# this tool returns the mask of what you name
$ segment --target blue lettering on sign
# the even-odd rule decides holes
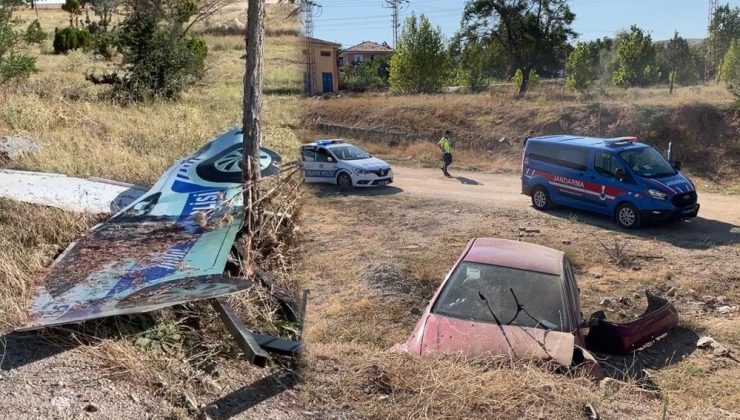
[[[310,177],[316,177],[333,178],[335,175],[335,171],[329,170],[306,170],[305,172],[305,176]]]

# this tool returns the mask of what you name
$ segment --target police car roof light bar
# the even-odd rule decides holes
[[[317,140],[315,143],[322,146],[327,145],[339,143],[343,143],[341,142],[343,141],[334,139],[332,140]]]

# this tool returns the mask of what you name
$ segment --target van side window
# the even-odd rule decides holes
[[[319,162],[330,162],[330,156],[329,152],[325,149],[319,149],[316,153],[316,161]]]
[[[302,148],[302,155],[303,161],[312,162],[316,161],[316,153],[315,149],[306,147],[308,148]]]
[[[595,153],[594,167],[595,171],[601,175],[610,177],[615,178],[617,169],[621,169],[624,170],[624,167],[615,157],[608,153],[600,152]]]
[[[583,149],[565,146],[561,146],[540,144],[534,144],[528,149],[530,150],[529,157],[530,159],[548,163],[584,172],[587,168],[588,156],[589,152]]]

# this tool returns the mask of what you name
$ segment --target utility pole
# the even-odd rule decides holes
[[[718,7],[719,0],[708,0],[708,29],[706,41],[707,45],[705,61],[705,82],[708,82],[711,74],[711,68],[716,62],[716,53],[712,45],[709,41],[711,37],[713,30],[713,22],[714,16]]]
[[[398,40],[398,31],[400,27],[399,16],[399,12],[407,7],[409,3],[409,0],[385,0],[384,8],[390,8],[392,11],[392,18],[393,40],[393,47],[396,48]]]
[[[300,0],[300,9],[303,27],[303,33],[306,45],[305,51],[306,55],[306,71],[304,85],[305,94],[311,96],[317,89],[315,79],[316,75],[315,62],[315,55],[313,37],[314,17],[320,15],[321,6],[312,0]]]
[[[258,208],[259,196],[260,163],[261,127],[262,90],[263,74],[263,48],[264,30],[265,0],[248,0],[246,36],[245,35],[246,53],[246,64],[244,80],[243,113],[242,127],[243,139],[242,162],[242,181],[244,185],[243,199],[246,234],[249,238],[251,248],[251,238],[259,224],[261,214]]]

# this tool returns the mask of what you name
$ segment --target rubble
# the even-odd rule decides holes
[[[41,145],[36,141],[20,137],[12,136],[5,136],[0,138],[0,163],[4,160],[16,161],[27,154],[32,154],[37,152],[41,149]]]
[[[697,348],[707,350],[711,350],[714,355],[718,357],[731,357],[730,353],[731,353],[730,349],[722,345],[716,341],[713,337],[709,336],[705,336],[700,338],[697,342]]]

